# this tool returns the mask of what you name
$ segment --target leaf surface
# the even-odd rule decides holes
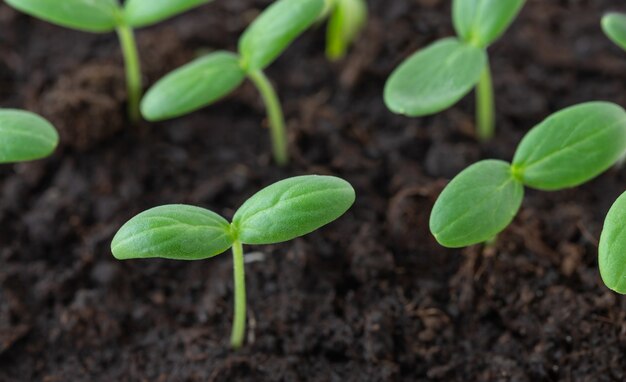
[[[328,22],[327,33],[327,47],[326,52],[329,59],[334,60],[342,58],[345,54],[349,46],[358,35],[367,20],[367,4],[362,0],[336,0]]]
[[[626,51],[626,15],[621,13],[613,13],[609,13],[602,18],[602,28],[605,34],[617,45]]]
[[[481,47],[486,47],[492,43],[501,36],[514,20],[524,4],[526,0],[454,0],[453,5],[453,21],[456,32],[463,40],[477,45]]]
[[[58,144],[59,137],[57,132],[50,122],[35,114],[26,111],[9,109],[0,109],[0,163],[8,163],[28,161],[46,157],[52,153]]]
[[[172,17],[189,10],[200,5],[208,3],[213,0],[126,0],[124,7],[124,17],[128,24],[133,27],[142,27],[154,24]]]
[[[604,225],[599,244],[599,268],[602,279],[606,286],[615,291],[622,294],[626,294],[626,192],[618,198],[609,211],[605,220]]]

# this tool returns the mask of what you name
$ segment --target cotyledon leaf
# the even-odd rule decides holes
[[[136,28],[154,24],[189,10],[200,5],[210,2],[211,0],[127,0],[124,5],[124,18],[129,25]]]
[[[26,111],[10,109],[0,109],[0,163],[9,163],[26,161],[44,158],[52,153],[58,144],[59,138],[58,134],[54,127],[45,119],[35,114]]]
[[[599,244],[599,256],[598,260],[601,277],[606,286],[615,291],[622,294],[626,294],[626,192],[618,198],[609,211],[606,217]]]
[[[457,33],[463,40],[481,47],[486,47],[499,38],[514,20],[524,4],[526,0],[454,0],[453,5],[453,20],[455,29]]]
[[[619,13],[613,12],[614,13],[609,13],[602,18],[602,28],[605,34],[617,45],[626,51],[626,14]]]

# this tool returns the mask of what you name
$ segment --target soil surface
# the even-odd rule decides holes
[[[615,0],[529,0],[515,24],[490,50],[498,106],[498,138],[485,145],[473,139],[473,95],[434,117],[411,119],[391,114],[381,100],[386,77],[407,55],[439,38],[453,34],[448,0],[370,0],[371,20],[359,42],[344,61],[330,64],[323,56],[324,28],[315,28],[305,34],[267,71],[279,90],[287,116],[292,163],[284,169],[272,165],[263,107],[254,88],[249,83],[218,104],[174,121],[133,126],[125,118],[125,88],[121,56],[115,34],[87,34],[53,26],[0,6],[0,105],[37,111],[57,124],[64,143],[48,160],[0,167],[0,381],[9,381],[569,381],[626,381],[626,300],[602,286],[597,267],[597,244],[604,216],[617,196],[626,189],[626,170],[611,170],[583,187],[556,193],[528,191],[520,214],[492,248],[443,249],[428,233],[428,219],[433,203],[448,180],[466,166],[482,158],[511,159],[518,141],[529,129],[554,111],[579,102],[600,99],[626,105],[626,54],[605,38],[600,29],[600,15],[619,6]],[[229,218],[240,203],[261,187],[288,176],[311,173],[339,175],[350,181],[358,192],[357,203],[344,217],[311,235],[280,245],[245,248],[256,254],[247,265],[249,315],[247,345],[236,353],[228,348],[233,299],[231,259],[228,253],[199,263],[158,260],[117,262],[108,249],[113,235],[124,222],[142,210],[164,203],[189,203],[209,208]],[[210,49],[235,49],[238,35],[270,0],[218,0],[194,11],[138,33],[146,84]]]

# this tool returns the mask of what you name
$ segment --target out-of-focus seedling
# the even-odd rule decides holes
[[[326,0],[327,8],[325,14],[328,18],[326,41],[326,53],[328,60],[335,61],[342,59],[346,54],[349,47],[359,34],[366,22],[368,17],[367,4],[364,0]]]
[[[141,111],[146,120],[157,121],[178,117],[212,104],[233,91],[247,78],[253,82],[259,91],[267,109],[271,134],[274,159],[280,165],[287,163],[288,157],[284,117],[278,96],[263,70],[268,66],[302,33],[314,23],[324,9],[324,0],[278,0],[270,6],[248,27],[239,40],[239,54],[222,51],[215,52],[195,60],[173,71],[160,80],[148,91],[141,104]]]
[[[430,219],[430,231],[441,245],[452,248],[463,247],[488,241],[494,238],[511,223],[521,205],[525,186],[546,191],[558,190],[573,187],[586,182],[603,172],[619,160],[626,150],[626,112],[620,106],[605,102],[590,102],[567,108],[554,114],[532,129],[522,140],[516,151],[512,164],[498,160],[485,160],[468,167],[453,179],[442,192],[435,204]]]
[[[333,221],[345,213],[355,201],[355,192],[349,183],[337,177],[312,175],[291,178],[274,183],[255,194],[237,210],[231,223],[212,211],[188,205],[169,205],[156,207],[141,213],[130,220],[116,234],[111,245],[112,253],[117,259],[162,258],[181,260],[198,260],[213,257],[232,247],[234,272],[235,303],[234,322],[231,335],[231,345],[236,349],[243,345],[246,319],[246,297],[243,250],[242,244],[257,245],[279,243],[307,234]]]
[[[10,109],[0,109],[0,163],[11,163],[29,161],[43,158],[49,156],[57,146],[59,139],[57,132],[50,122],[37,115],[26,111]]]
[[[430,115],[449,108],[476,87],[476,108],[478,136],[485,141],[494,135],[495,110],[492,81],[487,52],[488,46],[501,36],[515,18],[524,4],[526,0],[453,0],[453,23],[458,37],[439,40],[405,60],[392,74],[387,81],[384,92],[384,99],[388,108],[395,113],[413,117]]]
[[[626,193],[623,193],[617,200],[608,212],[600,239],[599,246],[599,258],[598,258],[600,273],[603,281],[607,287],[621,294],[626,294]]]
[[[140,62],[133,29],[154,24],[212,0],[126,0],[123,6],[116,0],[5,0],[9,5],[23,12],[54,24],[78,30],[95,33],[107,33],[116,31],[120,41],[125,62],[128,94],[128,110],[130,119],[136,122],[140,119],[139,105],[142,89]]]

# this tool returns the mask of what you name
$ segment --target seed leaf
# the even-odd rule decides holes
[[[396,69],[387,81],[384,92],[384,99],[387,106],[393,112],[410,116],[422,116],[436,113],[453,105],[475,87],[486,64],[486,54],[484,50],[464,43],[454,38],[448,38],[437,42],[411,56]]]
[[[5,0],[9,5],[23,12],[51,23],[70,28],[91,32],[108,32],[113,31],[120,21],[120,8],[117,0]]]
[[[173,71],[158,81],[146,94],[141,103],[141,110],[144,117],[150,121],[157,121],[177,117],[191,112],[206,106],[218,100],[228,94],[240,85],[245,78],[245,74],[239,63],[239,59],[235,54],[219,51],[195,60]]]
[[[609,168],[623,155],[626,149],[626,112],[620,106],[606,102],[589,102],[564,109],[552,115],[535,127],[523,138],[514,156],[513,165],[525,185],[542,190],[555,190],[577,186],[595,177]]]
[[[151,25],[167,19],[191,9],[202,4],[208,3],[213,0],[126,0],[124,7],[124,16],[127,23],[133,27],[141,27]]]
[[[243,204],[236,213],[233,219],[233,227],[237,231],[242,244],[267,244],[284,242],[311,232],[333,221],[345,213],[355,201],[355,191],[347,181],[335,177],[310,175],[291,178],[280,181],[265,188],[254,195]]]
[[[615,291],[622,294],[626,294],[626,192],[618,198],[609,211],[605,220],[604,225],[599,244],[599,267],[601,276],[606,286]]]
[[[254,71],[263,69],[272,63],[291,43],[298,36],[314,23],[323,10],[325,4],[324,0],[278,0],[270,6],[248,27],[239,40],[239,51],[242,57],[243,65],[247,71]]]
[[[356,37],[364,25],[367,19],[367,4],[362,0],[337,0],[328,22],[327,37],[327,48],[326,53],[330,60],[336,60],[342,58],[345,54],[349,46]]]
[[[164,205],[142,212],[134,217],[121,227],[112,241],[111,248],[113,255],[119,260],[139,258],[162,258],[182,260],[197,260],[212,257],[226,251],[234,243],[229,224],[225,219],[213,212],[202,208],[186,205]]]
[[[453,21],[455,29],[458,35],[465,41],[474,43],[479,46],[486,47],[500,37],[513,21],[521,9],[526,0],[454,0],[453,7]]]
[[[616,44],[623,49],[626,50],[626,15],[619,13],[609,13],[603,17],[602,22],[602,27],[605,34]]]
[[[40,159],[49,155],[53,152],[57,145],[59,140],[59,136],[53,126],[45,119],[35,114],[21,110],[5,109],[0,109],[0,163],[6,163],[19,162]]]
[[[523,185],[512,176],[510,166],[507,162],[496,160],[486,160],[477,163],[464,170],[451,181],[443,191],[435,203],[430,219],[430,229],[432,234],[441,245],[451,248],[463,247],[484,242],[493,238],[510,224],[520,207],[524,195]]]

